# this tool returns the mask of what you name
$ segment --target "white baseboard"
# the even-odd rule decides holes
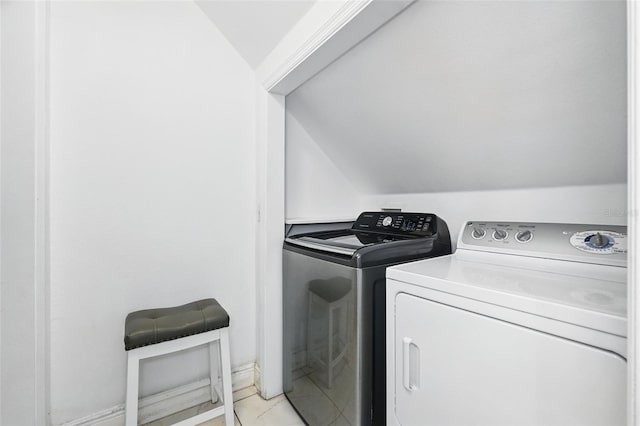
[[[251,363],[243,366],[233,371],[232,372],[232,386],[234,391],[245,388],[251,386],[255,385],[256,371],[257,366],[256,363]]]
[[[257,389],[258,393],[259,394],[264,397],[261,387],[261,371],[260,367],[257,362],[256,364],[255,362],[255,370],[254,385]]]
[[[140,423],[147,423],[194,406],[209,401],[211,397],[210,390],[210,381],[208,377],[191,383],[140,399],[138,421]],[[125,404],[118,404],[117,406],[65,423],[60,426],[122,426],[125,422]],[[234,391],[254,385],[256,374],[256,363],[250,363],[232,371],[232,387]]]

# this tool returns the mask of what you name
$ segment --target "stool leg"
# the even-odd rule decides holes
[[[138,409],[138,397],[139,375],[139,361],[138,357],[132,354],[132,350],[128,352],[127,371],[126,406],[125,422],[126,426],[137,426]]]
[[[307,366],[310,367],[312,366],[313,356],[313,351],[314,349],[313,344],[312,323],[313,311],[312,313],[313,305],[313,293],[309,292],[308,302],[307,323],[307,350],[306,354],[307,362]]]
[[[332,359],[333,353],[333,327],[334,329],[333,320],[333,308],[329,304],[329,322],[328,344],[327,367],[328,380],[327,383],[327,388],[330,389],[332,388],[333,372],[333,363]]]
[[[211,399],[212,403],[216,403],[219,398],[218,392],[216,389],[220,375],[219,374],[220,362],[216,358],[216,342],[212,342],[208,344],[209,348],[210,375],[210,381]]]
[[[233,396],[232,395],[231,370],[230,357],[230,352],[228,332],[228,328],[220,329],[220,359],[222,367],[223,398],[226,426],[234,426]]]

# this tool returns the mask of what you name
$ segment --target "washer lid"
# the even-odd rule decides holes
[[[399,235],[361,232],[350,230],[343,230],[341,231],[336,231],[320,233],[295,238],[286,238],[287,242],[309,248],[351,256],[358,250],[365,247],[399,241],[415,239],[415,237],[404,235]]]
[[[501,254],[477,252],[460,249],[453,255],[395,266],[387,270],[387,278],[457,295],[525,312],[626,337],[626,268],[615,267]]]

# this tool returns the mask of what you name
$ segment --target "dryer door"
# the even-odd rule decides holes
[[[395,353],[395,416],[401,425],[625,425],[626,361],[618,355],[593,347],[425,299],[401,293],[396,296]]]

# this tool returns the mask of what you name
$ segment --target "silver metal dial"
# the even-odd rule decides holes
[[[530,241],[533,237],[533,233],[529,230],[523,230],[525,231],[520,231],[516,234],[515,238],[518,242],[525,243]]]
[[[588,240],[588,244],[589,244],[596,248],[603,248],[607,246],[609,244],[610,240],[608,237],[598,232],[594,235],[590,236]]]
[[[493,231],[493,238],[496,240],[505,240],[508,236],[508,232],[504,230],[500,229]]]
[[[486,232],[483,228],[475,227],[472,232],[472,237],[475,239],[479,239],[483,238],[486,234]]]
[[[627,251],[626,234],[604,230],[586,230],[588,231],[575,232],[570,238],[571,245],[577,249],[585,252],[603,254],[626,253]]]
[[[393,220],[391,216],[388,216],[384,218],[382,224],[384,225],[382,226],[387,226],[391,225],[391,224]]]

